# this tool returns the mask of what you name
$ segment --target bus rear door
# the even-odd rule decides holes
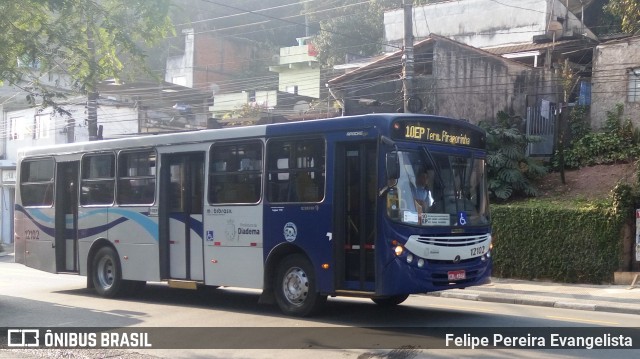
[[[55,250],[56,266],[57,272],[78,272],[78,233],[77,229],[78,219],[78,195],[79,161],[71,161],[69,162],[58,162],[57,167],[55,185]]]

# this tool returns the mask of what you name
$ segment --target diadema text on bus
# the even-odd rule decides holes
[[[276,303],[288,315],[306,316],[320,308],[328,296],[364,296],[385,307],[400,304],[411,294],[467,287],[488,282],[491,270],[491,238],[485,163],[485,131],[464,121],[424,115],[378,114],[320,120],[167,134],[20,150],[15,215],[15,259],[27,266],[54,273],[72,273],[87,276],[87,284],[104,297],[128,296],[144,288],[146,281],[167,282],[173,287],[190,288],[231,286],[263,289],[259,302]]]

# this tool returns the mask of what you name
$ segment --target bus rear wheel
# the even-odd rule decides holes
[[[122,277],[120,262],[116,251],[110,247],[103,247],[98,250],[94,258],[93,263],[92,276],[95,289],[100,296],[111,298],[119,296],[125,291],[126,287]]]
[[[408,294],[403,294],[405,295],[398,295],[385,297],[373,298],[372,299],[373,302],[382,307],[391,307],[396,306],[404,302],[409,296]]]
[[[282,312],[288,315],[304,317],[313,314],[322,307],[326,300],[326,296],[317,292],[316,280],[313,268],[307,258],[300,254],[296,254],[285,257],[278,267],[276,275],[276,301]]]

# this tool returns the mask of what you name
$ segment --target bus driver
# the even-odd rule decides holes
[[[421,171],[416,177],[415,183],[416,187],[415,189],[414,198],[418,206],[419,212],[423,212],[427,209],[433,205],[434,201],[430,190],[428,186],[429,182],[429,176],[425,171]]]

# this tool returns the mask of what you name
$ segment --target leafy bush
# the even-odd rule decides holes
[[[560,282],[583,283],[604,283],[611,282],[615,271],[625,268],[629,258],[625,258],[623,247],[625,243],[623,228],[633,223],[634,210],[640,202],[640,161],[638,161],[636,172],[637,181],[632,185],[619,183],[612,189],[609,199],[597,201],[573,201],[531,200],[506,205],[493,204],[491,208],[493,227],[493,243],[494,275],[500,277],[512,277],[526,279],[547,279]]]
[[[544,166],[526,155],[526,149],[529,143],[541,140],[536,136],[528,136],[520,130],[522,119],[510,117],[505,112],[499,112],[496,124],[481,124],[487,132],[487,145],[488,185],[491,196],[496,199],[506,200],[514,196],[536,196],[538,192],[533,181],[543,176],[548,171]]]
[[[527,279],[540,279],[574,283],[607,283],[612,281],[614,272],[618,269],[622,254],[622,239],[621,232],[625,217],[611,210],[610,203],[562,203],[535,200],[506,205],[492,205],[492,213],[494,244],[493,256],[494,262],[493,276]]]
[[[565,150],[564,154],[565,166],[571,168],[576,168],[601,164],[608,164],[622,162],[628,162],[640,155],[639,138],[640,137],[629,119],[623,121],[622,116],[624,108],[622,104],[618,104],[614,111],[608,111],[605,125],[601,132],[594,132],[587,128],[582,128],[572,135],[575,136],[569,149]],[[571,120],[572,133],[579,122],[578,120]],[[554,160],[554,165],[559,166],[555,157]]]

